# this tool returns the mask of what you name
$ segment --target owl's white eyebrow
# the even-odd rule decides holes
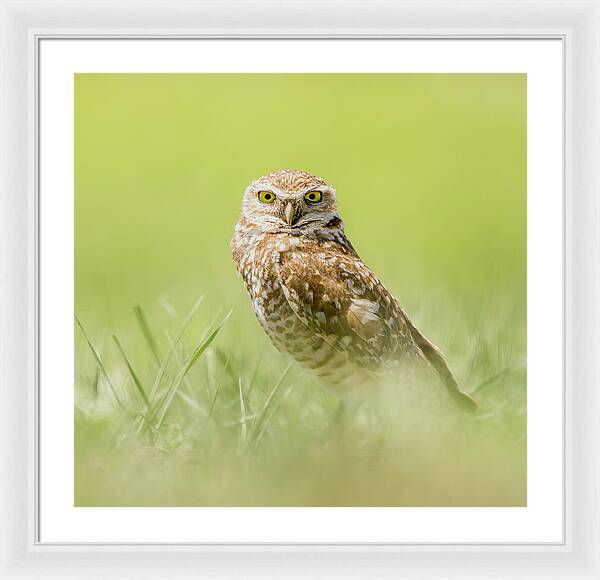
[[[261,191],[268,191],[278,196],[285,195],[285,194],[278,189],[268,184],[257,184],[255,187],[255,192],[257,193]]]

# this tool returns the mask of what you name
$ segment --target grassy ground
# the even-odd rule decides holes
[[[523,505],[525,501],[525,362],[504,346],[515,322],[508,310],[498,312],[494,334],[454,321],[450,343],[468,346],[458,375],[471,377],[467,386],[483,409],[470,418],[427,393],[407,392],[406,386],[386,385],[368,395],[360,405],[352,404],[341,418],[338,395],[308,380],[263,340],[247,345],[236,336],[244,320],[236,312],[211,316],[206,300],[194,306],[187,315],[178,315],[170,304],[132,311],[130,329],[123,334],[91,337],[79,323],[76,332],[77,359],[76,422],[76,505]]]
[[[75,374],[75,503],[82,506],[135,505],[523,505],[526,501],[526,199],[525,76],[517,75],[82,75],[75,82]],[[348,233],[361,256],[397,297],[423,332],[441,347],[461,384],[482,405],[479,414],[469,418],[423,391],[387,383],[341,413],[338,394],[314,383],[271,346],[254,317],[228,252],[244,186],[261,174],[291,165],[321,174],[335,186]]]

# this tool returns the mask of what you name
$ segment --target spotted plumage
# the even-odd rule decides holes
[[[409,361],[435,368],[454,400],[466,408],[474,408],[474,402],[461,392],[440,351],[418,331],[398,302],[362,261],[346,236],[337,207],[335,190],[320,178],[299,170],[284,170],[256,179],[244,192],[241,215],[232,240],[233,258],[249,293],[256,316],[276,347],[292,356],[300,365],[313,371],[327,384],[340,385],[368,381],[386,369],[398,368],[398,362]]]

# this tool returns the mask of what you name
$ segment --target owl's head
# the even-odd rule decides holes
[[[300,170],[286,169],[269,174],[254,181],[245,189],[241,215],[247,223],[266,231],[288,231],[299,234],[320,228],[339,218],[334,188],[328,185],[321,178]]]

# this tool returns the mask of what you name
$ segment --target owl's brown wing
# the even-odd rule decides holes
[[[277,266],[278,281],[291,308],[302,322],[313,332],[320,336],[338,351],[345,353],[358,363],[368,367],[374,367],[396,358],[405,351],[418,352],[407,322],[398,304],[377,278],[356,256],[333,252],[316,245],[289,250],[281,253]]]
[[[460,407],[469,412],[477,410],[477,405],[470,397],[462,392],[439,349],[420,333],[400,306],[374,274],[354,255],[326,251],[318,246],[307,245],[303,248],[281,253],[276,266],[278,281],[291,308],[302,322],[313,332],[319,335],[335,349],[346,354],[354,361],[368,368],[373,368],[407,355],[411,358],[426,361],[435,369],[451,396]]]

